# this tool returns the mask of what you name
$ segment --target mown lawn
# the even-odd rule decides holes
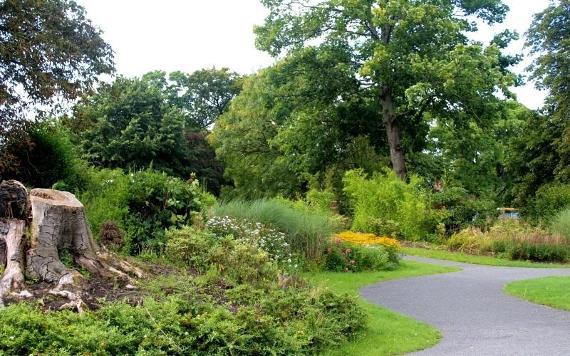
[[[570,277],[545,277],[547,278],[542,278],[519,281],[508,284],[505,288],[506,292],[534,303],[550,306],[559,309],[570,311]]]
[[[501,266],[508,267],[519,267],[542,268],[570,268],[570,264],[544,263],[540,263],[528,261],[523,261],[511,260],[504,258],[500,258],[488,256],[484,256],[472,255],[458,252],[454,252],[446,250],[410,247],[403,247],[402,252],[408,255],[432,258],[460,262],[483,265]]]
[[[401,354],[427,348],[436,344],[441,336],[437,330],[429,325],[398,314],[387,309],[367,302],[359,296],[359,302],[368,315],[367,327],[362,336],[354,342],[348,343],[326,353],[326,355],[388,355]],[[458,268],[419,263],[411,261],[403,261],[399,269],[392,271],[354,273],[337,273],[327,272],[309,273],[305,276],[315,284],[321,284],[339,293],[346,293],[358,295],[359,289],[367,285],[381,281],[425,275],[458,271]]]

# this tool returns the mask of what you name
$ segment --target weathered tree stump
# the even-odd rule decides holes
[[[5,267],[0,283],[0,305],[3,305],[3,296],[23,287],[25,275],[31,278],[54,284],[54,288],[50,293],[67,297],[77,309],[81,311],[81,300],[78,295],[67,289],[72,288],[80,282],[82,277],[78,271],[62,262],[62,255],[70,256],[74,265],[81,267],[93,274],[106,277],[116,276],[130,280],[129,274],[141,277],[143,272],[99,249],[93,238],[87,223],[84,208],[80,201],[71,193],[48,189],[33,189],[29,195],[23,185],[15,181],[9,181],[0,183],[0,264]],[[29,239],[23,239],[27,231]],[[23,241],[28,241],[25,247]],[[31,207],[31,220],[29,212]]]

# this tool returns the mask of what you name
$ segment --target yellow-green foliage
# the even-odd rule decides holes
[[[348,196],[354,213],[352,226],[352,230],[364,232],[371,232],[381,235],[395,236],[409,240],[418,240],[425,239],[435,231],[435,225],[434,214],[431,210],[428,195],[421,187],[421,182],[419,178],[412,176],[409,183],[402,181],[391,171],[386,170],[382,173],[376,173],[369,178],[362,170],[353,170],[346,173],[344,179],[344,189]]]

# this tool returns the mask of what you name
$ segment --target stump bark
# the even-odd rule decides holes
[[[142,272],[136,268],[104,251],[100,250],[93,238],[87,223],[84,206],[72,193],[48,189],[33,189],[29,194],[23,185],[13,180],[0,183],[0,265],[5,267],[0,283],[0,305],[3,305],[3,296],[24,287],[24,276],[54,284],[54,289],[49,293],[65,296],[81,311],[81,299],[70,290],[80,282],[83,276],[72,266],[82,267],[92,274],[108,277],[115,276],[130,280],[131,275],[142,277]],[[67,265],[61,259],[66,259]],[[28,238],[24,239],[26,233]]]

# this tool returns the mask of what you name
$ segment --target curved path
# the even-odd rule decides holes
[[[439,329],[443,336],[442,341],[435,347],[415,353],[414,355],[479,355],[483,356],[502,355],[570,355],[570,313],[527,302],[506,294],[503,289],[506,284],[512,281],[556,275],[570,275],[570,269],[546,269],[499,267],[475,265],[415,257],[407,257],[415,261],[460,267],[463,271],[443,274],[389,281],[369,286],[361,290],[361,294],[365,299],[416,319],[424,321]]]

